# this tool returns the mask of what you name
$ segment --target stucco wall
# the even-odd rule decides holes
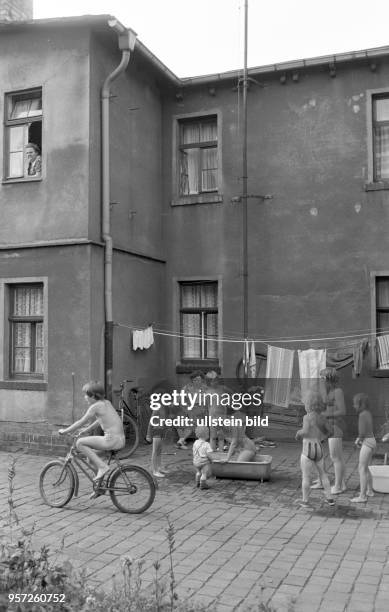
[[[23,249],[8,253],[0,252],[0,278],[3,280],[20,278],[22,269],[24,279],[41,277],[46,279],[47,293],[47,310],[45,317],[47,328],[46,346],[48,346],[46,370],[47,374],[41,382],[47,384],[46,390],[41,391],[16,389],[6,388],[8,378],[5,371],[0,386],[0,404],[2,408],[2,420],[16,421],[33,420],[45,420],[51,423],[71,422],[72,416],[76,416],[82,412],[84,408],[81,386],[91,377],[91,348],[90,344],[91,332],[90,311],[91,306],[90,269],[89,246],[74,247]],[[9,323],[5,320],[5,335]],[[3,353],[5,343],[1,341],[1,349]],[[75,385],[73,402],[73,379]]]
[[[389,62],[382,60],[377,71],[373,73],[366,63],[346,65],[338,69],[336,78],[331,78],[327,69],[306,70],[295,83],[289,77],[286,85],[270,75],[262,77],[264,88],[251,83],[248,99],[248,193],[254,195],[272,194],[273,200],[248,199],[249,303],[249,335],[255,337],[315,337],[319,334],[341,335],[347,330],[368,330],[371,324],[370,271],[389,270],[388,191],[366,192],[367,164],[366,90],[388,86]],[[209,95],[207,85],[184,90],[183,101],[166,103],[164,117],[165,226],[168,263],[168,278],[223,274],[223,317],[225,334],[242,335],[242,204],[232,202],[232,198],[241,192],[241,139],[238,128],[238,100],[233,81],[224,84],[215,82],[216,96]],[[223,203],[171,207],[172,122],[174,115],[214,111],[220,110],[222,121]],[[241,352],[236,345],[225,344],[223,350],[226,376],[232,375]],[[168,294],[169,323],[173,322],[172,299]]]
[[[131,56],[127,70],[112,83],[110,107],[110,172],[111,200],[111,228],[115,246],[125,248],[155,257],[161,257],[162,249],[161,241],[162,171],[161,153],[162,143],[162,108],[161,93],[150,65],[144,63],[135,51]],[[91,47],[91,124],[90,130],[93,146],[91,150],[91,170],[98,167],[100,147],[100,99],[101,87],[107,77],[120,62],[121,53],[118,49],[117,36],[113,34],[109,37],[94,36]],[[95,238],[100,236],[100,229],[94,213],[95,203],[100,197],[100,183],[91,174],[91,213],[90,220],[91,236]]]
[[[89,154],[89,32],[83,28],[40,30],[32,28],[21,31],[2,32],[0,38],[0,115],[4,114],[4,97],[6,93],[42,86],[43,106],[42,145],[42,180],[38,182],[23,182],[0,185],[0,207],[1,211],[0,244],[12,244],[87,236],[88,228],[87,221]],[[3,145],[0,149],[0,168],[3,168]]]

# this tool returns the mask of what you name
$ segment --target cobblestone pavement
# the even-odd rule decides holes
[[[53,509],[43,505],[37,485],[39,471],[50,458],[23,454],[17,464],[15,500],[17,513],[27,527],[35,521],[35,539],[56,549],[64,537],[65,554],[87,569],[90,579],[98,584],[107,584],[113,574],[118,573],[122,555],[145,560],[144,580],[151,581],[153,561],[160,559],[163,572],[168,572],[167,518],[171,521],[176,531],[175,571],[179,593],[184,596],[192,594],[195,600],[206,604],[217,600],[217,611],[243,611],[251,605],[270,601],[282,610],[290,598],[296,598],[295,612],[386,612],[389,608],[389,495],[377,494],[366,503],[356,507],[348,500],[358,488],[357,454],[350,442],[346,444],[348,492],[337,498],[336,508],[325,507],[320,490],[312,492],[313,511],[301,510],[294,502],[300,496],[299,445],[280,443],[276,448],[262,451],[274,456],[271,482],[212,480],[210,490],[199,490],[194,487],[190,450],[177,450],[171,443],[164,448],[163,460],[170,473],[159,485],[154,505],[142,515],[121,514],[106,496],[89,501],[90,485],[86,479],[81,479],[80,495],[62,509]],[[7,513],[7,477],[8,453],[0,453],[0,510],[3,516]],[[150,447],[141,447],[130,461],[148,467]]]

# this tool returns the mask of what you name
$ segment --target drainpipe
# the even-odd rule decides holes
[[[105,313],[104,344],[104,370],[106,397],[112,401],[113,340],[113,311],[112,288],[112,265],[113,243],[111,232],[110,205],[110,152],[109,117],[110,89],[112,82],[125,71],[129,62],[131,53],[134,49],[137,35],[133,30],[127,29],[115,19],[110,19],[107,24],[117,32],[119,48],[122,52],[121,62],[107,77],[102,87],[101,96],[102,122],[101,126],[102,132],[102,237],[104,244],[104,309]]]

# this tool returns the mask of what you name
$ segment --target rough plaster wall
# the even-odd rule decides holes
[[[16,21],[31,20],[33,17],[33,0],[0,0],[0,21]]]

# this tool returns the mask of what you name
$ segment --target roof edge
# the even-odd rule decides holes
[[[319,56],[303,59],[283,62],[248,68],[248,76],[252,75],[269,74],[325,65],[335,65],[350,61],[363,59],[372,60],[389,55],[389,46],[339,53],[323,56]],[[221,73],[217,73],[192,77],[186,77],[181,79],[183,86],[196,85],[210,83],[217,81],[238,79],[242,76],[243,68]]]
[[[0,32],[22,30],[29,28],[70,27],[74,26],[105,27],[106,25],[108,31],[113,31],[107,22],[114,19],[122,26],[124,30],[128,30],[117,18],[110,14],[104,14],[102,15],[89,15],[65,17],[57,17],[53,18],[6,22],[0,22]],[[137,40],[134,51],[135,54],[138,50],[148,61],[150,61],[161,74],[165,75],[172,84],[178,87],[182,87],[182,80],[177,76],[154,54],[138,39]]]
[[[326,65],[334,65],[355,60],[372,60],[389,55],[389,46],[383,46],[369,49],[338,53],[276,63],[248,68],[248,75],[261,75]],[[237,79],[242,76],[243,68],[219,73],[214,73],[190,77],[178,77],[153,53],[137,38],[135,54],[137,50],[146,58],[176,87],[181,87],[204,84]],[[111,30],[107,20],[116,19],[111,13],[101,15],[88,15],[27,20],[28,21],[0,22],[0,33],[3,31],[22,30],[26,28],[35,27],[76,26],[105,26]]]

